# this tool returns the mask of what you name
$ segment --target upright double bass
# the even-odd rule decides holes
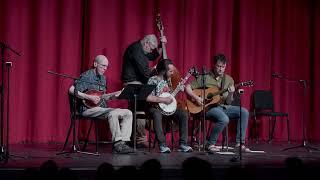
[[[171,78],[171,82],[173,90],[174,89],[176,89],[179,84],[180,80],[181,82],[182,77],[177,68],[174,65],[174,72]],[[163,37],[164,35],[164,29],[160,14],[157,14],[156,21],[157,26],[160,33],[160,37]],[[178,96],[177,99],[177,107],[183,109],[187,109],[185,98],[182,98]],[[161,41],[162,49],[162,55],[163,59],[168,59],[166,47],[166,44],[162,42]]]

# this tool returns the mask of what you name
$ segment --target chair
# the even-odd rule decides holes
[[[91,121],[90,126],[87,133],[84,145],[82,149],[83,151],[85,150],[88,143],[89,136],[94,122],[95,126],[95,130],[96,152],[92,153],[88,153],[88,152],[85,154],[90,154],[99,156],[98,143],[99,136],[98,138],[99,131],[98,133],[98,122],[102,120],[102,119],[91,117],[83,117],[78,111],[78,104],[77,100],[79,100],[79,99],[74,97],[74,95],[73,95],[68,92],[69,103],[70,113],[70,124],[65,142],[63,147],[62,152],[64,151],[68,143],[69,137],[72,130],[73,130],[73,146],[74,151],[76,149],[75,144],[75,142],[78,146],[78,139],[77,139],[75,131],[76,127],[76,121],[85,120],[89,120]]]
[[[269,144],[272,140],[273,136],[277,117],[281,117],[282,121],[285,117],[287,124],[287,129],[288,143],[290,143],[290,139],[289,122],[288,113],[286,112],[278,112],[274,110],[274,99],[271,91],[267,90],[256,90],[253,94],[253,108],[254,126],[256,137],[256,142],[258,142],[257,123],[257,118],[262,116],[266,116],[269,117]],[[271,130],[271,121],[273,118],[273,124]]]

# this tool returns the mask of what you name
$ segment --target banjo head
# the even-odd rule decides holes
[[[171,97],[173,100],[173,102],[169,104],[159,103],[159,107],[164,114],[169,115],[173,114],[176,111],[177,107],[177,102],[175,98],[169,93],[163,93],[158,97]]]

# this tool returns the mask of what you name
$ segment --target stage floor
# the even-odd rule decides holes
[[[297,157],[301,159],[305,165],[312,167],[317,167],[320,163],[320,151],[309,151],[305,148],[298,148],[285,151],[280,151],[284,148],[300,145],[296,143],[290,144],[283,142],[277,142],[270,144],[266,143],[254,144],[249,144],[249,147],[253,150],[264,151],[264,153],[243,153],[241,162],[238,160],[239,154],[209,154],[205,152],[194,149],[194,152],[189,153],[185,153],[174,151],[169,154],[163,154],[159,153],[158,148],[152,149],[150,153],[147,149],[137,149],[137,153],[123,155],[121,154],[111,154],[111,144],[103,144],[99,146],[100,156],[95,156],[77,153],[60,155],[56,155],[62,148],[62,144],[19,144],[10,146],[10,153],[12,155],[6,164],[1,163],[1,175],[3,176],[4,172],[10,172],[14,173],[29,167],[39,167],[44,161],[53,160],[57,163],[59,167],[66,167],[76,171],[81,171],[94,172],[101,163],[107,162],[113,165],[116,169],[125,166],[134,166],[138,168],[147,160],[152,159],[156,159],[160,161],[162,168],[167,174],[165,179],[177,179],[169,176],[176,177],[176,172],[180,172],[183,161],[190,157],[197,157],[210,162],[213,168],[220,169],[226,169],[230,167],[238,165],[263,169],[285,168],[285,158],[292,157]],[[95,144],[90,144],[87,149],[89,151],[93,151],[95,147]],[[313,144],[312,146],[320,149],[320,144]],[[169,175],[171,171],[174,174]]]

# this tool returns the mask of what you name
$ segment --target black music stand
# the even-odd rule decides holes
[[[134,102],[133,109],[133,128],[134,126],[133,133],[133,148],[135,152],[136,150],[136,128],[137,124],[136,119],[136,114],[137,100],[146,100],[146,99],[153,90],[155,89],[156,85],[150,85],[132,84],[128,84],[122,92],[118,97],[118,99],[126,99]]]

